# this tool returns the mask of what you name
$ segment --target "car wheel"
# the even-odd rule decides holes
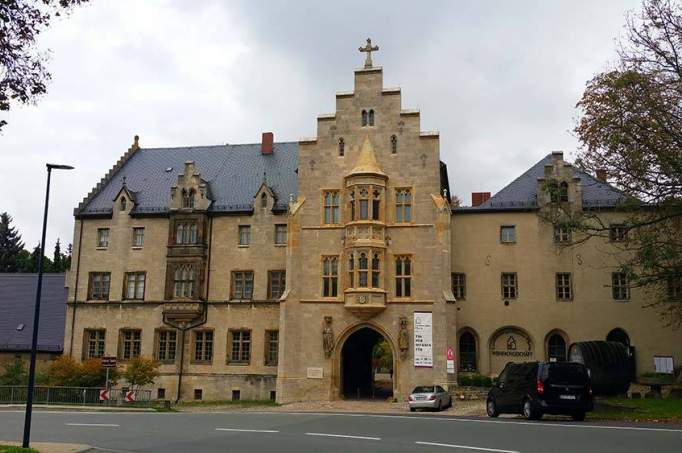
[[[414,408],[409,408],[410,410],[410,412],[415,412],[416,409]]]
[[[538,411],[534,408],[530,399],[526,399],[523,404],[523,414],[526,419],[531,420],[537,420],[542,417],[542,413]]]
[[[571,418],[575,421],[584,421],[585,419],[585,415],[586,415],[584,411],[579,411],[571,414]]]
[[[488,416],[494,418],[499,416],[499,414],[500,414],[495,401],[493,398],[489,398],[486,402],[486,411]]]

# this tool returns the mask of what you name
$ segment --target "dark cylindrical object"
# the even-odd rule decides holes
[[[569,349],[569,361],[582,363],[590,370],[593,395],[612,395],[626,393],[633,378],[632,373],[633,368],[632,363],[633,358],[628,347],[619,342],[597,341],[586,341],[572,344]]]

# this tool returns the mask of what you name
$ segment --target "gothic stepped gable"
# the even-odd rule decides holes
[[[277,203],[274,207],[274,211],[286,211],[289,195],[298,196],[298,184],[296,171],[298,156],[298,144],[294,142],[274,143],[274,152],[270,154],[261,154],[261,143],[250,144],[168,148],[141,148],[129,151],[105,177],[77,209],[75,214],[81,217],[86,216],[109,215],[112,210],[112,201],[122,188],[124,179],[128,190],[135,194],[135,207],[132,214],[160,214],[168,212],[171,188],[185,170],[185,161],[195,161],[196,170],[208,184],[213,202],[209,208],[209,212],[251,212],[253,205],[253,198],[261,186],[265,174],[268,186],[277,198]]]

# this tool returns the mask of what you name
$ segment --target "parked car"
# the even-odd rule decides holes
[[[429,386],[417,386],[408,397],[410,411],[413,412],[417,409],[422,409],[441,410],[452,406],[452,399],[448,392],[440,386],[436,385]]]
[[[489,417],[496,417],[502,413],[521,413],[528,419],[539,419],[545,414],[555,414],[570,415],[575,421],[582,421],[585,417],[585,413],[593,409],[593,402],[589,370],[582,364],[573,362],[541,362],[513,363],[509,362],[499,376],[497,382],[488,393],[486,404],[486,411]]]

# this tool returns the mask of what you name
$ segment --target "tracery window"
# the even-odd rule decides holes
[[[568,202],[568,183],[564,181],[560,184],[559,189],[559,201],[562,202]]]
[[[195,204],[195,191],[194,189],[190,189],[189,191],[183,188],[182,191],[182,207],[185,208],[194,208]]]
[[[358,264],[358,286],[364,288],[368,286],[368,259],[366,253],[361,253],[359,257]]]
[[[338,224],[340,220],[339,217],[339,192],[336,190],[324,191],[324,224]]]
[[[380,288],[380,259],[378,253],[374,253],[372,257],[372,261],[371,265],[372,269],[372,273],[371,286],[374,288]]]
[[[367,220],[369,217],[369,191],[365,188],[361,188],[359,192],[359,220]]]
[[[176,244],[196,244],[198,237],[197,230],[197,226],[196,222],[183,222],[176,224]]]
[[[338,256],[323,256],[322,263],[322,293],[323,297],[337,297],[338,293]]]
[[[192,265],[181,265],[176,267],[174,275],[174,296],[177,298],[191,298],[194,293],[196,274],[195,267]]]
[[[411,222],[411,216],[412,198],[411,189],[407,188],[396,189],[396,212],[395,219],[396,223],[407,223]]]
[[[339,156],[344,156],[345,152],[345,143],[343,137],[342,137],[340,138],[339,139],[338,146],[338,150]]]
[[[411,256],[396,256],[395,261],[396,266],[395,279],[395,293],[396,297],[411,297],[411,279],[412,275]]]
[[[372,220],[380,220],[381,198],[381,192],[379,189],[375,189],[372,193]]]

